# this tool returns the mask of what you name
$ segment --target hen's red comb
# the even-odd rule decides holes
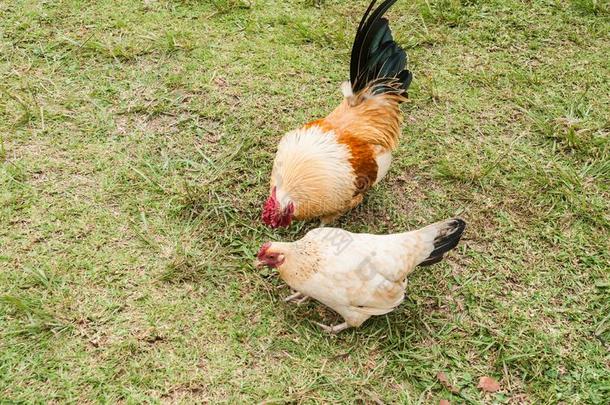
[[[266,252],[270,247],[271,246],[271,242],[267,242],[263,244],[259,250],[257,257],[260,260],[262,260]]]

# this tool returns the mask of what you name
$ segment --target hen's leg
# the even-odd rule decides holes
[[[342,323],[337,325],[331,326],[326,325],[316,322],[314,322],[326,332],[329,333],[334,334],[346,329],[350,327],[349,326],[346,321]]]
[[[285,302],[294,302],[298,305],[302,305],[301,304],[309,299],[309,296],[307,296],[299,292],[296,292],[296,293],[289,296],[284,299]]]
[[[298,300],[296,302],[297,305],[300,305],[305,302],[309,299],[309,296],[303,295],[302,298],[301,298]]]
[[[301,298],[304,295],[299,292],[297,292],[285,298],[284,299],[285,302],[289,302],[295,299]]]

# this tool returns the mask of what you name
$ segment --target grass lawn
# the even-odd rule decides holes
[[[362,206],[337,222],[348,230],[380,233],[409,230],[458,214],[469,223],[463,242],[443,263],[416,271],[411,277],[405,302],[394,313],[372,319],[361,328],[329,337],[310,321],[337,322],[338,316],[313,301],[298,307],[281,301],[288,293],[272,271],[254,271],[251,261],[260,244],[268,240],[295,240],[317,224],[307,223],[276,232],[264,227],[259,220],[276,145],[284,132],[328,113],[341,99],[339,83],[347,78],[350,44],[367,1],[312,0],[50,1],[0,1],[0,402],[260,402],[341,402],[431,404],[447,399],[454,403],[607,404],[610,396],[610,146],[610,5],[599,0],[400,0],[389,12],[395,37],[407,50],[414,75],[401,142],[388,177],[370,193]],[[502,391],[485,395],[476,386],[481,375],[498,379]],[[456,394],[438,380],[438,372],[445,373]]]

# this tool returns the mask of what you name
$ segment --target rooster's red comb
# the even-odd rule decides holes
[[[279,201],[277,200],[276,193],[276,187],[273,187],[271,194],[266,201],[263,208],[262,217],[263,222],[267,225],[273,227],[273,223],[276,222],[276,219],[279,213],[280,207]]]

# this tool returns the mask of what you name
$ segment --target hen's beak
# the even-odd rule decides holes
[[[265,265],[266,264],[262,261],[258,259],[255,259],[253,264],[256,269],[260,269],[264,267]]]

